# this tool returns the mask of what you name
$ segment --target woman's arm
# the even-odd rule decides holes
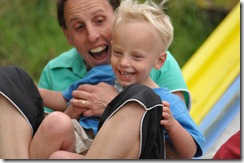
[[[65,110],[67,107],[67,102],[64,98],[62,94],[62,92],[54,91],[42,88],[38,88],[39,91],[43,100],[44,104],[44,106],[45,106],[52,109],[56,111],[65,111]]]

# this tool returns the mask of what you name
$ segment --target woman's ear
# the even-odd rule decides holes
[[[67,29],[63,27],[62,28],[63,33],[66,38],[67,42],[72,46],[73,44],[72,40]]]
[[[162,67],[165,62],[167,57],[167,53],[166,52],[162,52],[159,56],[154,66],[155,69],[158,70]]]

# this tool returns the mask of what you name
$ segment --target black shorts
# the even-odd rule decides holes
[[[145,114],[142,119],[142,126],[140,127],[140,131],[142,134],[140,138],[141,139],[139,159],[161,159],[165,158],[165,140],[162,126],[160,126],[160,121],[162,117],[162,101],[160,97],[150,88],[140,84],[136,84],[128,87],[124,90],[110,102],[104,112],[98,127],[100,129],[104,122],[116,113],[120,108],[127,103],[132,101],[137,102],[143,106],[146,110]]]
[[[27,122],[30,126],[32,128],[33,134],[36,132],[40,124],[44,118],[43,102],[41,97],[36,86],[31,78],[25,71],[18,67],[12,66],[1,66],[0,69],[0,94],[2,95],[13,104],[16,108],[24,117],[27,121]]]

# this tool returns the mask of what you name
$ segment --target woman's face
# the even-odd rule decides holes
[[[84,59],[89,69],[90,68],[97,65],[106,64],[110,62],[110,50],[112,35],[112,26],[113,22],[114,12],[111,6],[107,0],[68,0],[65,5],[64,11],[64,15],[67,27],[67,29],[62,29],[70,45],[74,46]]]

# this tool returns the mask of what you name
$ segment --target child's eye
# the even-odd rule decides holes
[[[136,55],[132,55],[132,58],[137,61],[139,61],[143,59],[143,56],[142,55],[134,54]]]
[[[115,56],[119,56],[123,55],[121,51],[115,51],[114,49],[113,54]]]

